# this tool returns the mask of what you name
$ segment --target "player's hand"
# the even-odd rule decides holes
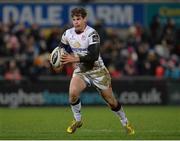
[[[56,68],[54,67],[50,64],[49,70],[54,73],[58,73],[62,72],[64,65],[60,65],[62,66]]]
[[[74,55],[71,55],[67,53],[65,54],[63,54],[61,58],[62,63],[65,64],[72,63],[76,63],[80,61],[79,57],[75,57]]]

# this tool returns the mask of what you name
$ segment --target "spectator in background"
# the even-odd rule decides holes
[[[143,63],[141,67],[142,67],[142,71],[141,69],[142,72],[142,75],[147,76],[155,76],[155,70],[158,64],[158,59],[156,53],[155,54],[154,50],[151,50],[147,52],[147,57],[143,62],[142,60]]]
[[[137,54],[135,53],[137,52],[135,52],[133,47],[128,47],[127,51],[128,49],[128,57],[126,63],[125,61],[124,74],[129,76],[133,76],[137,75],[137,71],[136,62],[138,58]]]
[[[59,42],[59,39],[61,34],[61,30],[58,28],[53,28],[50,34],[47,39],[47,50],[50,52],[56,47]]]
[[[40,39],[40,27],[36,24],[35,23],[31,26],[30,30],[30,34],[34,37],[35,41],[39,41]]]
[[[18,81],[16,80],[21,80],[22,78],[21,74],[15,60],[10,60],[8,64],[7,70],[5,72],[4,76],[5,80],[13,80]]]
[[[155,72],[155,76],[158,78],[162,78],[164,75],[164,73],[165,71],[163,66],[159,64],[156,68]]]
[[[103,25],[104,23],[104,21],[100,19],[97,19],[95,25],[94,24],[94,29],[98,32],[100,37],[104,37],[102,38],[101,39],[101,45],[105,44],[104,43],[107,39],[107,34],[106,30]]]
[[[171,56],[171,59],[168,60],[165,72],[164,76],[167,78],[175,79],[179,79],[180,77],[180,66],[176,59],[175,60],[175,56]]]
[[[10,54],[10,56],[13,56],[19,52],[20,48],[20,44],[18,39],[17,36],[13,35],[10,35],[6,43],[6,47]]]
[[[160,21],[159,15],[155,15],[153,18],[151,23],[150,24],[149,30],[151,31],[149,31],[150,33],[149,32],[150,36],[149,38],[150,40],[150,44],[153,46],[160,43],[161,41],[162,34],[163,30],[163,28]]]
[[[38,47],[37,42],[35,42],[34,36],[30,35],[28,35],[27,40],[26,47],[23,53],[23,57],[22,55],[23,59],[22,57],[23,60],[19,60],[21,61],[20,65],[21,63],[21,70],[24,75],[29,77],[32,80],[36,78],[37,76],[38,71],[34,65],[34,60],[39,54],[39,45]]]
[[[179,57],[180,55],[180,26],[178,29],[177,27],[176,33],[175,46],[172,51],[172,53],[177,54]]]
[[[140,43],[138,47],[137,45],[137,50],[136,50],[138,57],[137,63],[138,73],[140,75],[144,75],[148,74],[147,71],[148,73],[147,68],[149,71],[148,67],[149,69],[148,65],[149,66],[146,58],[147,58],[148,53],[149,49],[150,48],[148,43],[147,42],[145,43]]]
[[[165,26],[164,27],[162,35],[162,40],[166,40],[164,41],[168,44],[175,45],[176,33],[175,21],[171,18],[167,19],[167,22]]]

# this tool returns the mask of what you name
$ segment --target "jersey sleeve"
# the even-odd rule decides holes
[[[100,43],[100,38],[97,32],[96,31],[92,31],[94,32],[91,32],[88,36],[89,45]]]
[[[62,36],[61,38],[61,42],[66,45],[68,45],[67,35],[65,34],[67,34],[66,31],[65,31]]]
[[[67,38],[67,31],[65,31],[62,36],[61,41],[59,44],[59,47],[64,48],[66,52],[71,53],[72,53],[72,50],[70,46],[69,45]]]

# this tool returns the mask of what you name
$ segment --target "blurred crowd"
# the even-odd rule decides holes
[[[122,32],[120,33],[110,30],[107,35],[104,39],[102,48],[101,49],[102,53],[105,63],[108,67],[113,77],[118,78],[122,76],[154,76],[159,78],[162,77],[177,79],[180,78],[180,62],[179,58],[180,54],[180,27],[177,27],[175,21],[172,19],[167,19],[166,24],[161,24],[159,16],[154,16],[151,23],[147,28],[143,27],[139,24],[134,25],[125,30],[125,35],[122,34]],[[96,30],[98,30],[102,37],[106,33],[100,28]]]
[[[94,27],[99,33],[101,40],[101,54],[105,64],[108,68],[113,78],[120,78],[124,76],[154,76],[159,78],[163,77],[176,79],[180,78],[180,27],[178,27],[173,19],[167,19],[166,23],[162,24],[158,16],[154,16],[151,23],[148,27],[144,27],[139,24],[138,23],[126,29],[103,28],[103,21],[98,20]],[[57,74],[52,71],[48,60],[49,54],[58,44],[61,36],[63,32],[67,27],[62,28],[58,27],[51,28],[48,32],[45,30],[40,28],[37,24],[33,24],[30,28],[26,28],[23,24],[16,24],[12,21],[8,24],[0,23],[0,77],[9,80],[20,80],[24,78],[35,80],[40,76],[71,76],[73,71],[71,65],[66,65],[61,73]]]

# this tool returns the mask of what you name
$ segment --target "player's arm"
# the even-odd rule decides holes
[[[97,60],[99,56],[99,54],[100,46],[98,42],[97,44],[93,44],[88,47],[88,53],[84,56],[82,56],[78,57],[80,56],[75,56],[70,54],[66,54],[62,55],[62,60],[63,64],[71,63],[84,62],[84,63],[93,62]]]
[[[58,46],[61,48],[64,48],[67,53],[72,54],[72,50],[69,45],[62,43],[61,41]]]
[[[99,57],[100,45],[99,43],[95,43],[97,44],[93,44],[88,47],[88,51],[87,55],[83,56],[80,56],[79,58],[80,62],[88,63],[89,62],[95,62],[98,58]]]
[[[100,51],[100,38],[97,32],[95,31],[94,31],[90,33],[88,37],[88,41],[89,43],[87,55],[83,56],[80,56],[79,58],[80,62],[89,63],[93,63],[97,60],[98,60],[99,55]]]

